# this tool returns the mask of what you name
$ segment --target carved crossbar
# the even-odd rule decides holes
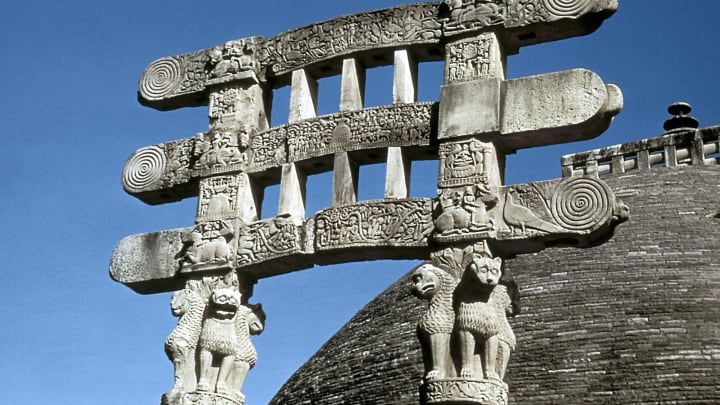
[[[588,139],[602,134],[622,107],[622,92],[585,68],[510,80],[505,78],[507,56],[516,53],[519,47],[591,33],[616,10],[617,0],[449,0],[442,3],[424,3],[353,15],[289,31],[270,39],[252,37],[228,42],[204,51],[160,59],[148,66],[140,82],[139,102],[160,110],[207,104],[210,129],[191,138],[142,148],[129,158],[122,175],[125,191],[152,205],[198,196],[194,227],[126,237],[116,248],[111,259],[111,277],[141,293],[182,290],[184,297],[200,296],[207,308],[202,329],[219,327],[237,313],[255,314],[257,321],[242,324],[241,330],[262,330],[264,312],[246,303],[256,280],[319,265],[374,259],[425,259],[427,263],[413,273],[416,296],[433,299],[438,278],[447,277],[458,289],[457,323],[449,326],[462,344],[454,367],[444,368],[448,360],[437,351],[450,341],[420,339],[426,353],[433,353],[421,393],[422,404],[507,404],[507,388],[502,379],[514,338],[477,331],[475,314],[486,312],[493,318],[511,307],[505,284],[496,288],[504,259],[554,246],[588,247],[604,242],[627,216],[627,209],[601,180],[589,175],[513,186],[503,185],[506,155],[520,149]],[[180,381],[162,400],[169,405],[192,401],[198,396],[242,405],[241,389],[248,365],[204,341],[209,334],[199,334],[199,376],[188,383]],[[366,108],[364,100],[366,68],[393,64],[393,106]],[[410,198],[409,187],[410,164],[416,160],[438,160],[438,198]],[[417,103],[417,63],[444,59],[444,81],[438,103]],[[307,175],[331,171],[333,175],[332,205],[309,217],[305,209]],[[387,163],[384,200],[357,201],[359,166],[379,162]],[[317,117],[318,78],[340,74],[341,78],[339,113]],[[271,128],[269,116],[274,88],[291,85],[289,123]],[[278,214],[260,221],[265,187],[280,184]],[[194,370],[180,347],[173,359],[177,370]],[[485,345],[481,369],[472,358],[476,345]],[[220,355],[224,356],[214,386],[207,381]],[[239,386],[237,395],[228,392],[231,381]],[[472,294],[496,291],[479,299]]]

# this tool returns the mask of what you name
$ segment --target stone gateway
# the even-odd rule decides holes
[[[603,243],[629,214],[626,206],[603,181],[592,175],[518,185],[504,185],[505,156],[519,149],[589,139],[601,134],[623,107],[622,92],[589,70],[577,69],[512,80],[505,79],[507,57],[525,46],[592,33],[618,8],[616,0],[460,0],[409,5],[349,16],[285,32],[274,38],[247,37],[197,52],[160,59],[144,70],[138,94],[141,104],[160,110],[202,105],[208,106],[209,130],[183,140],[142,148],[130,157],[122,174],[125,191],[149,204],[162,204],[197,195],[198,205],[194,227],[127,237],[116,248],[111,261],[111,277],[140,293],[175,291],[172,307],[179,324],[167,339],[166,350],[175,367],[175,384],[162,398],[163,404],[244,404],[242,386],[257,357],[248,336],[262,332],[266,315],[259,304],[249,304],[254,284],[262,279],[318,265],[385,258],[425,260],[412,274],[412,292],[430,303],[417,327],[426,371],[416,401],[423,404],[508,404],[508,385],[503,381],[516,341],[509,319],[517,314],[517,288],[504,263],[518,254],[538,252],[549,246],[591,247]],[[393,106],[365,108],[365,69],[390,64],[394,67]],[[438,160],[437,199],[409,198],[409,176],[412,160]],[[445,61],[444,79],[438,103],[417,103],[417,63]],[[310,217],[305,212],[306,181],[309,174],[333,172],[332,205]],[[387,164],[384,200],[357,201],[359,166],[382,161]],[[318,78],[341,74],[339,113],[317,117]],[[291,86],[289,123],[274,128],[269,125],[273,89]],[[280,184],[278,215],[260,221],[264,187]]]

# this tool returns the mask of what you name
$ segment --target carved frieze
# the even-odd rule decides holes
[[[237,247],[237,266],[242,266],[304,252],[305,227],[296,225],[290,220],[282,218],[274,218],[269,220],[256,222],[241,228],[239,232]]]
[[[370,202],[327,209],[319,213],[315,219],[315,246],[318,251],[348,247],[371,246],[427,246],[427,238],[433,228],[431,217],[432,205],[431,200],[397,200],[399,201]]]
[[[508,0],[509,19],[508,26],[523,26],[533,23],[550,21],[562,18],[576,18],[586,13],[593,7],[597,7],[603,1],[585,0]],[[611,3],[605,0],[605,3]]]
[[[295,29],[266,40],[259,51],[259,58],[270,74],[280,75],[288,73],[302,66],[364,50],[391,47],[437,41],[441,35],[441,26],[437,19],[438,8],[436,4],[416,4],[342,17],[327,22]]]
[[[445,35],[452,35],[493,26],[503,24],[506,18],[506,0],[445,0],[443,3],[447,10],[447,18],[443,27]]]
[[[481,183],[476,185],[457,188],[443,189],[440,196],[440,212],[434,220],[435,232],[434,239],[438,242],[444,243],[468,240],[479,240],[487,238],[496,238],[497,222],[494,218],[498,197],[494,191]]]
[[[424,103],[417,103],[388,107],[372,108],[301,121],[286,126],[290,161],[298,161],[312,157],[325,155],[339,151],[347,151],[396,146],[429,145],[432,126],[432,104]]]
[[[424,404],[441,404],[465,402],[470,403],[488,405],[506,405],[508,402],[508,390],[507,385],[501,382],[497,381],[457,379],[440,380],[430,381],[424,385],[424,389],[421,394],[424,398]]]

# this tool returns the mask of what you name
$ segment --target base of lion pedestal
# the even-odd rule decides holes
[[[171,398],[166,394],[162,396],[161,405],[244,405],[244,399],[242,399],[237,396],[231,396],[214,393],[204,392],[194,392],[190,393],[183,393],[177,397]]]
[[[454,379],[440,379],[428,381],[420,387],[421,404],[426,405],[434,404],[453,405],[507,405],[508,401],[508,392],[507,385],[501,381],[489,380],[473,380],[456,378]]]

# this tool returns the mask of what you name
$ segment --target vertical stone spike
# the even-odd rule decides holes
[[[290,103],[290,109],[288,119],[290,123],[309,118],[314,118],[317,114],[317,98],[318,88],[317,81],[308,74],[306,70],[302,69],[293,72],[292,77]]]
[[[283,165],[282,170],[278,214],[280,216],[287,216],[298,219],[303,220],[305,216],[306,177],[297,167],[294,163],[288,163]]]
[[[411,162],[404,151],[399,147],[389,147],[387,153],[387,171],[385,187],[385,199],[400,199],[409,197],[410,181],[410,174]]]
[[[263,197],[262,190],[254,185],[250,177],[247,174],[243,173],[239,175],[240,179],[238,194],[238,201],[236,209],[239,217],[244,223],[249,223],[259,220],[260,212]]]
[[[416,102],[417,97],[417,79],[418,65],[414,57],[410,54],[408,50],[403,49],[394,51],[394,66],[393,89],[393,103],[395,104]]]
[[[340,111],[348,111],[361,110],[364,105],[365,83],[365,70],[355,58],[350,58],[343,61],[340,101]]]
[[[332,206],[337,206],[351,204],[357,201],[357,182],[359,169],[357,164],[347,152],[335,153],[334,168],[333,189]]]

